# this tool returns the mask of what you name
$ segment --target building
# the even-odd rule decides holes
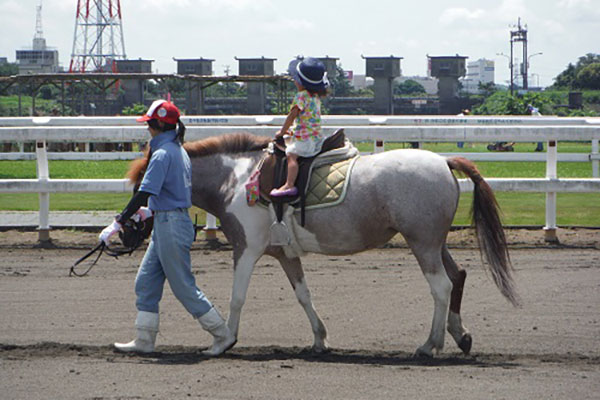
[[[46,46],[45,39],[38,40],[34,39],[34,44],[32,49],[24,49],[16,51],[16,58],[20,74],[56,73],[60,71],[58,50],[49,48]]]
[[[353,71],[345,71],[348,78],[351,84],[355,89],[360,90],[372,85],[374,81],[373,78],[367,77],[366,75],[360,74],[354,74]]]
[[[459,79],[466,75],[466,59],[469,57],[457,55],[453,56],[428,56],[428,76],[437,77],[438,81],[439,113],[445,115],[455,115],[460,111],[459,92]]]
[[[212,65],[215,59],[206,59],[201,57],[196,59],[174,59],[177,63],[177,73],[181,75],[194,75],[209,76],[213,74],[213,69]],[[197,115],[205,113],[204,104],[204,94],[201,81],[186,81],[186,103],[185,112],[188,114],[195,114]]]
[[[122,60],[116,60],[116,69],[118,73],[152,73],[152,62],[155,60],[141,59],[141,58],[136,60],[134,59],[128,60],[130,59]]]
[[[196,75],[213,75],[212,63],[216,60],[212,59],[206,59],[201,57],[196,59],[179,59],[173,58],[177,63],[177,73],[183,75],[193,74]]]
[[[59,58],[57,50],[47,47],[46,40],[43,36],[41,17],[41,4],[37,9],[36,31],[33,40],[33,45],[31,49],[16,50],[16,58],[20,74],[54,73],[59,72]]]
[[[235,58],[239,63],[239,75],[258,76],[271,76],[275,75],[274,64],[275,58],[265,58],[264,56],[259,58]],[[247,113],[258,115],[265,114],[267,105],[266,100],[266,83],[258,81],[260,82],[247,82],[247,89],[248,96],[247,101]]]
[[[123,100],[123,105],[131,105],[137,103],[144,104],[145,100],[144,95],[146,87],[146,80],[139,78],[137,79],[121,79],[121,87],[124,91]],[[136,60],[116,60],[116,71],[119,73],[135,74],[136,73],[152,73],[152,62],[155,60],[140,59]]]
[[[495,77],[495,64],[493,60],[481,59],[467,63],[467,72],[465,77],[461,80],[462,88],[466,93],[479,93],[479,84],[485,84],[494,83]]]
[[[360,56],[365,60],[366,66],[366,76],[374,79],[373,90],[374,88],[374,109],[375,113],[383,115],[390,115],[394,114],[393,93],[393,82],[394,78],[401,76],[401,67],[400,65],[402,57],[396,57],[392,55],[388,57],[368,57]]]

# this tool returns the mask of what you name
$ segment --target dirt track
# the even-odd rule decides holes
[[[473,399],[593,399],[600,393],[600,231],[559,231],[563,246],[544,246],[540,232],[510,231],[511,254],[524,306],[516,310],[505,301],[483,270],[470,232],[453,232],[450,239],[454,259],[468,271],[463,308],[464,323],[475,337],[471,356],[464,357],[447,334],[445,351],[433,359],[413,359],[412,353],[428,336],[432,313],[432,300],[426,283],[410,251],[397,241],[395,246],[346,257],[308,256],[303,260],[314,303],[328,327],[331,352],[317,357],[306,349],[313,342],[309,325],[282,271],[271,258],[264,257],[255,269],[242,318],[239,342],[224,358],[206,359],[200,353],[211,341],[166,288],[161,311],[161,324],[157,352],[145,357],[113,353],[111,342],[130,340],[133,334],[134,306],[133,281],[143,251],[113,261],[104,257],[87,278],[68,278],[68,267],[95,241],[95,235],[72,232],[52,232],[59,249],[34,249],[35,233],[0,232],[0,391],[2,399],[136,399],[145,398],[301,399],[450,398]],[[232,271],[230,250],[213,251],[198,246],[192,254],[197,281],[221,311],[227,313]]]

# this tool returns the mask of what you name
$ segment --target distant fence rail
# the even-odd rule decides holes
[[[600,192],[599,163],[600,118],[571,117],[565,118],[546,116],[506,116],[502,117],[456,116],[324,116],[323,123],[325,134],[344,127],[347,137],[355,141],[373,141],[376,151],[381,151],[383,142],[547,142],[546,153],[444,153],[444,155],[460,155],[475,161],[533,161],[546,162],[546,177],[538,179],[508,178],[502,179],[487,179],[494,190],[501,191],[536,192],[546,193],[546,231],[550,240],[556,228],[556,192]],[[38,174],[37,179],[0,180],[0,193],[40,193],[40,231],[48,230],[49,193],[90,192],[126,192],[132,190],[124,179],[79,179],[61,180],[49,178],[48,159],[79,160],[126,160],[141,156],[140,151],[124,152],[48,152],[45,145],[52,142],[77,143],[144,143],[149,139],[146,127],[135,122],[135,117],[19,117],[15,118],[0,118],[0,142],[18,143],[19,152],[0,152],[0,160],[36,160]],[[186,140],[192,141],[226,133],[244,131],[259,135],[273,136],[283,123],[285,116],[184,116],[182,121],[187,125]],[[557,161],[574,162],[591,162],[593,179],[559,179],[556,173]],[[557,153],[557,144],[561,141],[591,141],[591,153]],[[472,183],[461,178],[460,183],[462,192],[472,190]],[[35,142],[35,152],[23,152],[24,143]]]

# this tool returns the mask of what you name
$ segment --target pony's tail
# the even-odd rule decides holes
[[[471,223],[476,231],[481,255],[485,260],[495,283],[503,295],[515,306],[520,306],[520,299],[517,293],[512,275],[514,270],[510,260],[506,240],[499,213],[499,207],[493,192],[491,188],[481,175],[474,163],[462,157],[454,157],[446,159],[450,169],[463,173],[473,181],[474,185],[473,201],[471,211]]]
[[[151,154],[149,150],[149,145],[144,152],[144,156],[145,157],[133,160],[130,164],[129,169],[126,175],[130,182],[137,187],[139,185],[148,165]]]

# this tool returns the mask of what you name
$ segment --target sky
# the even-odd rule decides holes
[[[496,83],[506,84],[509,78],[508,58],[497,53],[510,54],[510,31],[517,23],[519,17],[528,30],[528,54],[543,53],[529,57],[530,73],[535,74],[529,85],[547,86],[570,63],[576,63],[579,57],[589,53],[600,53],[600,0],[376,0],[367,1],[311,0],[294,1],[282,0],[121,0],[123,31],[126,55],[130,59],[152,59],[154,72],[173,73],[177,70],[174,58],[214,58],[213,69],[215,75],[238,73],[238,62],[234,57],[245,58],[264,57],[275,58],[275,73],[284,73],[290,60],[298,55],[337,58],[343,69],[365,75],[365,62],[361,57],[401,56],[402,76],[426,76],[427,56],[462,55],[473,61],[483,58],[496,61]],[[31,46],[36,24],[36,7],[41,0],[0,0],[0,56],[15,62],[15,50]],[[61,64],[68,68],[72,51],[77,0],[42,0],[42,26],[47,45],[58,49]],[[514,52],[520,56],[522,47],[516,43]]]

